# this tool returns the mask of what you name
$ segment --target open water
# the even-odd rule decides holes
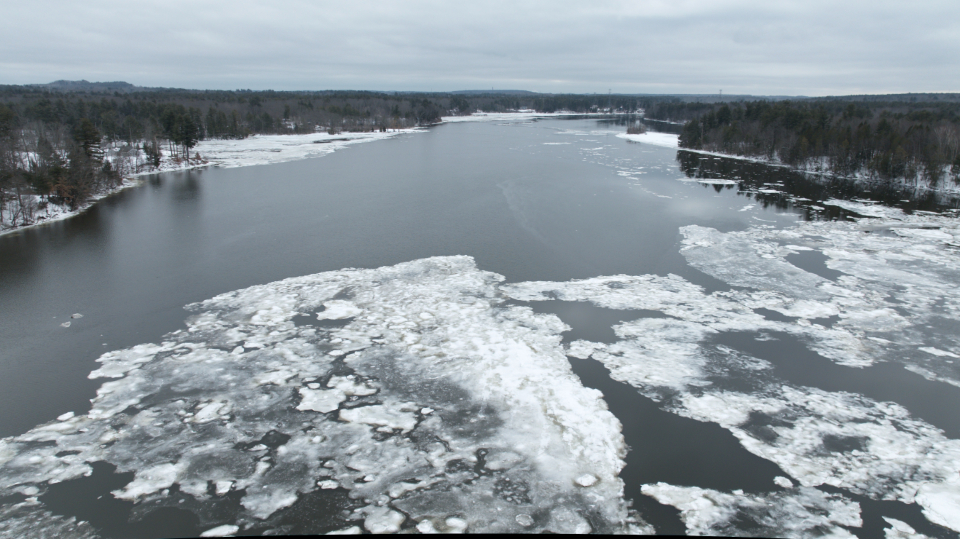
[[[213,528],[242,534],[323,532],[355,526],[452,530],[497,531],[618,531],[624,514],[635,528],[665,533],[811,535],[834,532],[881,538],[893,518],[928,536],[955,537],[956,516],[928,518],[943,502],[914,503],[915,493],[954,488],[960,434],[956,297],[880,276],[875,287],[841,263],[855,258],[856,244],[840,244],[829,226],[857,227],[858,212],[831,199],[873,199],[893,211],[948,220],[955,201],[859,188],[840,181],[819,181],[779,168],[623,140],[616,122],[583,119],[448,124],[302,161],[234,169],[214,168],[153,176],[72,219],[0,237],[0,437],[0,502],[9,534],[37,518],[58,524],[64,535],[118,537],[192,536]],[[469,366],[450,366],[441,385],[420,384],[414,397],[391,385],[382,360],[341,361],[283,393],[293,404],[306,402],[309,383],[333,388],[330,376],[356,376],[378,391],[376,403],[359,390],[324,417],[338,426],[367,425],[371,443],[420,444],[389,404],[406,399],[433,403],[446,425],[473,424],[485,411],[455,411],[447,393],[488,402],[502,417],[475,433],[481,457],[467,459],[477,477],[454,478],[456,458],[444,460],[443,494],[460,498],[440,503],[422,471],[403,470],[421,490],[386,496],[393,483],[370,479],[368,491],[347,484],[339,467],[350,444],[322,450],[332,472],[295,485],[282,478],[246,481],[196,465],[177,468],[169,480],[140,478],[128,455],[152,451],[149,438],[57,446],[35,484],[17,459],[58,439],[29,434],[69,412],[84,418],[105,378],[89,379],[101,354],[169,340],[168,333],[187,329],[184,306],[257,285],[348,268],[371,269],[455,254],[473,257],[462,275],[500,274],[469,296],[494,298],[491,313],[515,312],[537,336],[531,347],[566,354],[573,382],[598,390],[614,419],[595,435],[622,449],[625,466],[606,479],[600,463],[589,473],[614,486],[596,496],[536,492],[539,453],[516,450],[530,475],[524,488],[512,491],[495,472],[481,470],[485,454],[510,448],[508,410],[520,389],[477,389],[455,375]],[[355,341],[378,343],[377,330],[347,325],[373,311],[360,300],[370,284],[360,279],[313,311],[358,310],[318,322],[300,304],[297,327],[316,327],[317,350],[328,350],[341,328],[353,328]],[[262,441],[267,465],[279,470],[287,447],[296,452],[296,419],[247,420],[221,411],[218,421],[234,430],[229,447]],[[202,379],[162,391],[124,386],[117,381],[130,417],[163,417],[168,390],[206,406]],[[903,263],[946,287],[957,287],[956,249],[952,259],[916,257]],[[886,458],[879,447],[884,427],[904,434],[906,451],[918,454],[876,471],[860,461]],[[238,351],[222,337],[206,337],[192,348],[248,354],[272,346],[238,321],[248,338]],[[571,288],[582,279],[648,276],[675,281],[603,281],[612,299]],[[387,409],[390,420],[348,419],[349,399]],[[543,386],[551,378],[505,358],[502,372]],[[273,489],[296,493],[287,501],[253,502],[253,488]],[[735,242],[752,245],[784,267],[756,265]],[[587,451],[567,456],[555,440],[558,463],[610,460]],[[507,331],[471,318],[461,331],[476,336]],[[900,317],[887,326],[852,313],[878,312],[879,305]],[[178,430],[155,438],[187,446],[198,430]],[[141,353],[151,365],[179,357],[174,349]],[[411,286],[424,286],[439,269],[415,267]],[[926,249],[948,249],[952,240],[908,237]],[[220,303],[192,309],[227,321],[228,307]],[[716,307],[728,313],[706,322],[679,310],[705,312]],[[512,515],[501,523],[475,516],[484,507]],[[142,467],[186,461],[173,449]],[[880,303],[852,307],[837,298],[858,294]],[[52,470],[86,465],[86,471],[50,481]],[[893,420],[877,419],[876,406],[898,404]],[[830,405],[865,411],[862,417],[841,419]],[[779,235],[805,223],[825,226],[790,237]],[[546,330],[544,315],[554,315],[570,329]],[[798,439],[817,438],[807,464]],[[211,383],[237,411],[239,396]],[[711,402],[741,419],[700,410]],[[877,424],[875,431],[843,429],[848,424]],[[317,488],[316,481],[329,476],[336,488]],[[803,408],[812,394],[828,405]],[[411,295],[430,299],[438,284]],[[211,480],[208,492],[187,483]],[[766,290],[778,298],[739,295]],[[427,425],[430,412],[420,412],[417,425]],[[938,224],[908,230],[949,230]],[[93,433],[97,422],[74,425]],[[233,486],[219,491],[216,475]],[[697,242],[709,228],[713,243]],[[158,367],[153,377],[179,372]],[[575,349],[592,342],[593,355]],[[445,451],[457,453],[451,433]],[[652,300],[669,290],[674,300]]]

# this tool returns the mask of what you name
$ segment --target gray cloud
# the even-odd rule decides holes
[[[498,87],[555,92],[641,92],[734,93],[811,95],[921,91],[960,91],[960,4],[955,0],[908,3],[896,1],[790,2],[720,0],[583,2],[567,1],[476,2],[466,5],[435,1],[376,1],[324,2],[296,0],[208,2],[140,2],[101,0],[78,2],[35,0],[9,9],[0,24],[0,82],[22,84],[60,79],[123,80],[142,85],[198,88],[440,90]]]

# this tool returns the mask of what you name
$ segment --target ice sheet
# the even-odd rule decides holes
[[[767,537],[824,537],[851,538],[856,537],[842,526],[858,527],[862,525],[859,504],[837,495],[829,495],[815,489],[802,487],[789,489],[764,495],[734,494],[695,487],[684,487],[660,483],[653,485],[643,485],[642,491],[662,504],[671,505],[679,509],[688,534],[731,537],[745,535]]]
[[[960,350],[957,333],[949,329],[960,324],[960,264],[954,245],[959,234],[956,218],[924,214],[907,215],[897,210],[873,211],[879,217],[850,222],[805,222],[783,230],[760,226],[728,233],[698,226],[682,227],[682,253],[694,267],[737,288],[710,293],[676,276],[609,276],[566,282],[531,282],[503,285],[504,294],[521,301],[586,301],[611,309],[657,311],[664,317],[629,319],[613,327],[619,340],[609,344],[580,341],[569,344],[568,355],[601,360],[615,379],[628,383],[676,414],[718,424],[731,431],[747,450],[776,463],[803,486],[832,485],[876,499],[892,499],[919,504],[932,522],[960,531],[960,441],[945,437],[942,431],[914,417],[896,403],[874,401],[861,395],[797,386],[776,377],[769,363],[714,343],[713,336],[726,332],[744,332],[762,340],[768,331],[791,333],[810,349],[841,365],[859,369],[881,361],[897,362],[929,379],[960,385],[960,369],[952,356]],[[826,268],[843,273],[833,281],[788,263],[787,254],[813,250],[826,256]],[[778,312],[780,319],[757,314],[760,308]],[[833,318],[832,328],[820,321]]]
[[[242,493],[243,512],[237,522],[201,521],[204,530],[246,529],[291,505],[303,494],[338,484],[366,507],[353,514],[370,531],[393,531],[402,512],[415,526],[427,521],[437,530],[574,532],[585,528],[608,533],[643,527],[629,517],[618,476],[625,450],[619,424],[596,391],[583,387],[571,371],[560,344],[561,322],[553,315],[537,315],[530,308],[505,305],[497,289],[502,276],[478,270],[470,257],[441,257],[370,270],[344,270],[301,277],[232,292],[192,306],[187,329],[168,334],[164,341],[105,354],[91,377],[105,380],[89,413],[42,425],[21,436],[0,440],[0,496],[90,474],[90,462],[104,461],[136,476],[113,495],[140,503],[163,499],[174,484],[201,503],[211,502],[214,490]],[[291,319],[303,313],[332,313],[352,315],[337,327],[296,326]],[[519,516],[536,514],[536,522],[525,526]]]

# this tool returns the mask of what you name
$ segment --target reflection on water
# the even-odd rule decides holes
[[[940,212],[960,207],[960,198],[951,195],[887,184],[867,184],[821,174],[800,172],[784,167],[773,166],[741,159],[721,157],[682,150],[678,150],[676,158],[682,172],[689,178],[697,179],[730,180],[737,182],[738,194],[755,200],[765,208],[772,207],[782,210],[796,211],[806,220],[841,219],[850,216],[852,212],[831,206],[823,207],[816,204],[831,199],[864,199],[900,208],[907,212],[918,211]],[[718,193],[725,188],[733,189],[734,185],[711,185]]]

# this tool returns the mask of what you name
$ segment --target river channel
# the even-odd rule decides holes
[[[815,535],[828,532],[878,538],[898,524],[935,537],[956,537],[949,512],[960,441],[957,293],[935,290],[960,284],[960,266],[949,236],[957,200],[872,190],[767,166],[622,139],[623,126],[605,119],[552,119],[450,123],[380,141],[351,146],[320,158],[244,168],[211,168],[153,175],[70,219],[0,237],[0,437],[0,473],[7,475],[0,495],[9,534],[43,518],[69,537],[192,536],[208,530],[242,534],[326,532],[354,526],[372,531],[564,531]],[[458,316],[457,329],[474,341],[459,357],[525,342],[543,373],[505,359],[487,369],[545,386],[552,380],[539,355],[565,359],[557,391],[571,384],[570,427],[560,412],[556,421],[607,448],[551,457],[560,477],[570,463],[577,490],[536,491],[552,447],[509,449],[540,412],[511,412],[560,405],[539,393],[533,405],[521,385],[472,388],[470,366],[438,362],[435,382],[427,362],[457,336],[425,337],[438,326],[420,330],[422,348],[404,348],[409,331],[390,341],[393,322],[414,301],[422,320]],[[256,368],[237,372],[208,396],[200,377],[166,386],[157,377],[180,376],[189,355],[202,353],[210,366],[229,354],[264,361],[263,372],[290,374],[256,384],[288,409],[319,417],[245,417],[234,384],[262,375]],[[933,284],[859,276],[857,243],[841,243],[866,212],[837,199],[904,215],[909,235],[887,225],[871,235],[866,257],[909,240],[920,251],[952,249],[901,261]],[[86,432],[133,430],[90,404],[105,381],[129,404],[110,414],[164,429],[167,415],[184,418],[190,429],[152,435],[170,445],[163,458],[135,460],[161,443],[119,438],[79,441]],[[272,309],[290,309],[283,327],[328,359],[315,374],[273,364],[308,345],[275,342],[256,317]],[[216,468],[176,452],[194,433],[212,447],[231,431],[223,450],[253,454],[249,471]],[[391,479],[346,461],[363,439],[387,447],[367,460],[386,470],[414,454],[444,471],[444,478],[408,466]],[[883,459],[881,428],[890,428],[920,460],[874,471],[857,458]],[[319,446],[284,474],[312,475],[306,483],[274,476],[302,438]],[[35,485],[17,461],[31,451],[51,462]],[[70,448],[35,428],[72,422]],[[91,379],[109,352],[124,354],[122,369]],[[258,287],[259,315],[245,309],[248,287]],[[579,410],[607,414],[596,434]],[[474,313],[429,307],[457,303],[485,306]],[[409,283],[409,291],[383,295],[390,279]],[[290,499],[254,497],[278,484]],[[810,435],[817,437],[807,465],[799,449]],[[697,501],[708,498],[718,511],[696,514]],[[896,322],[868,319],[885,308]],[[942,464],[921,463],[923,455],[936,453]],[[610,489],[584,494],[598,480]],[[315,305],[304,298],[328,289]],[[503,522],[476,514],[502,512]],[[183,307],[233,292],[230,298]],[[190,316],[213,325],[185,325]],[[340,401],[318,404],[338,390]],[[910,222],[927,215],[935,225]]]

